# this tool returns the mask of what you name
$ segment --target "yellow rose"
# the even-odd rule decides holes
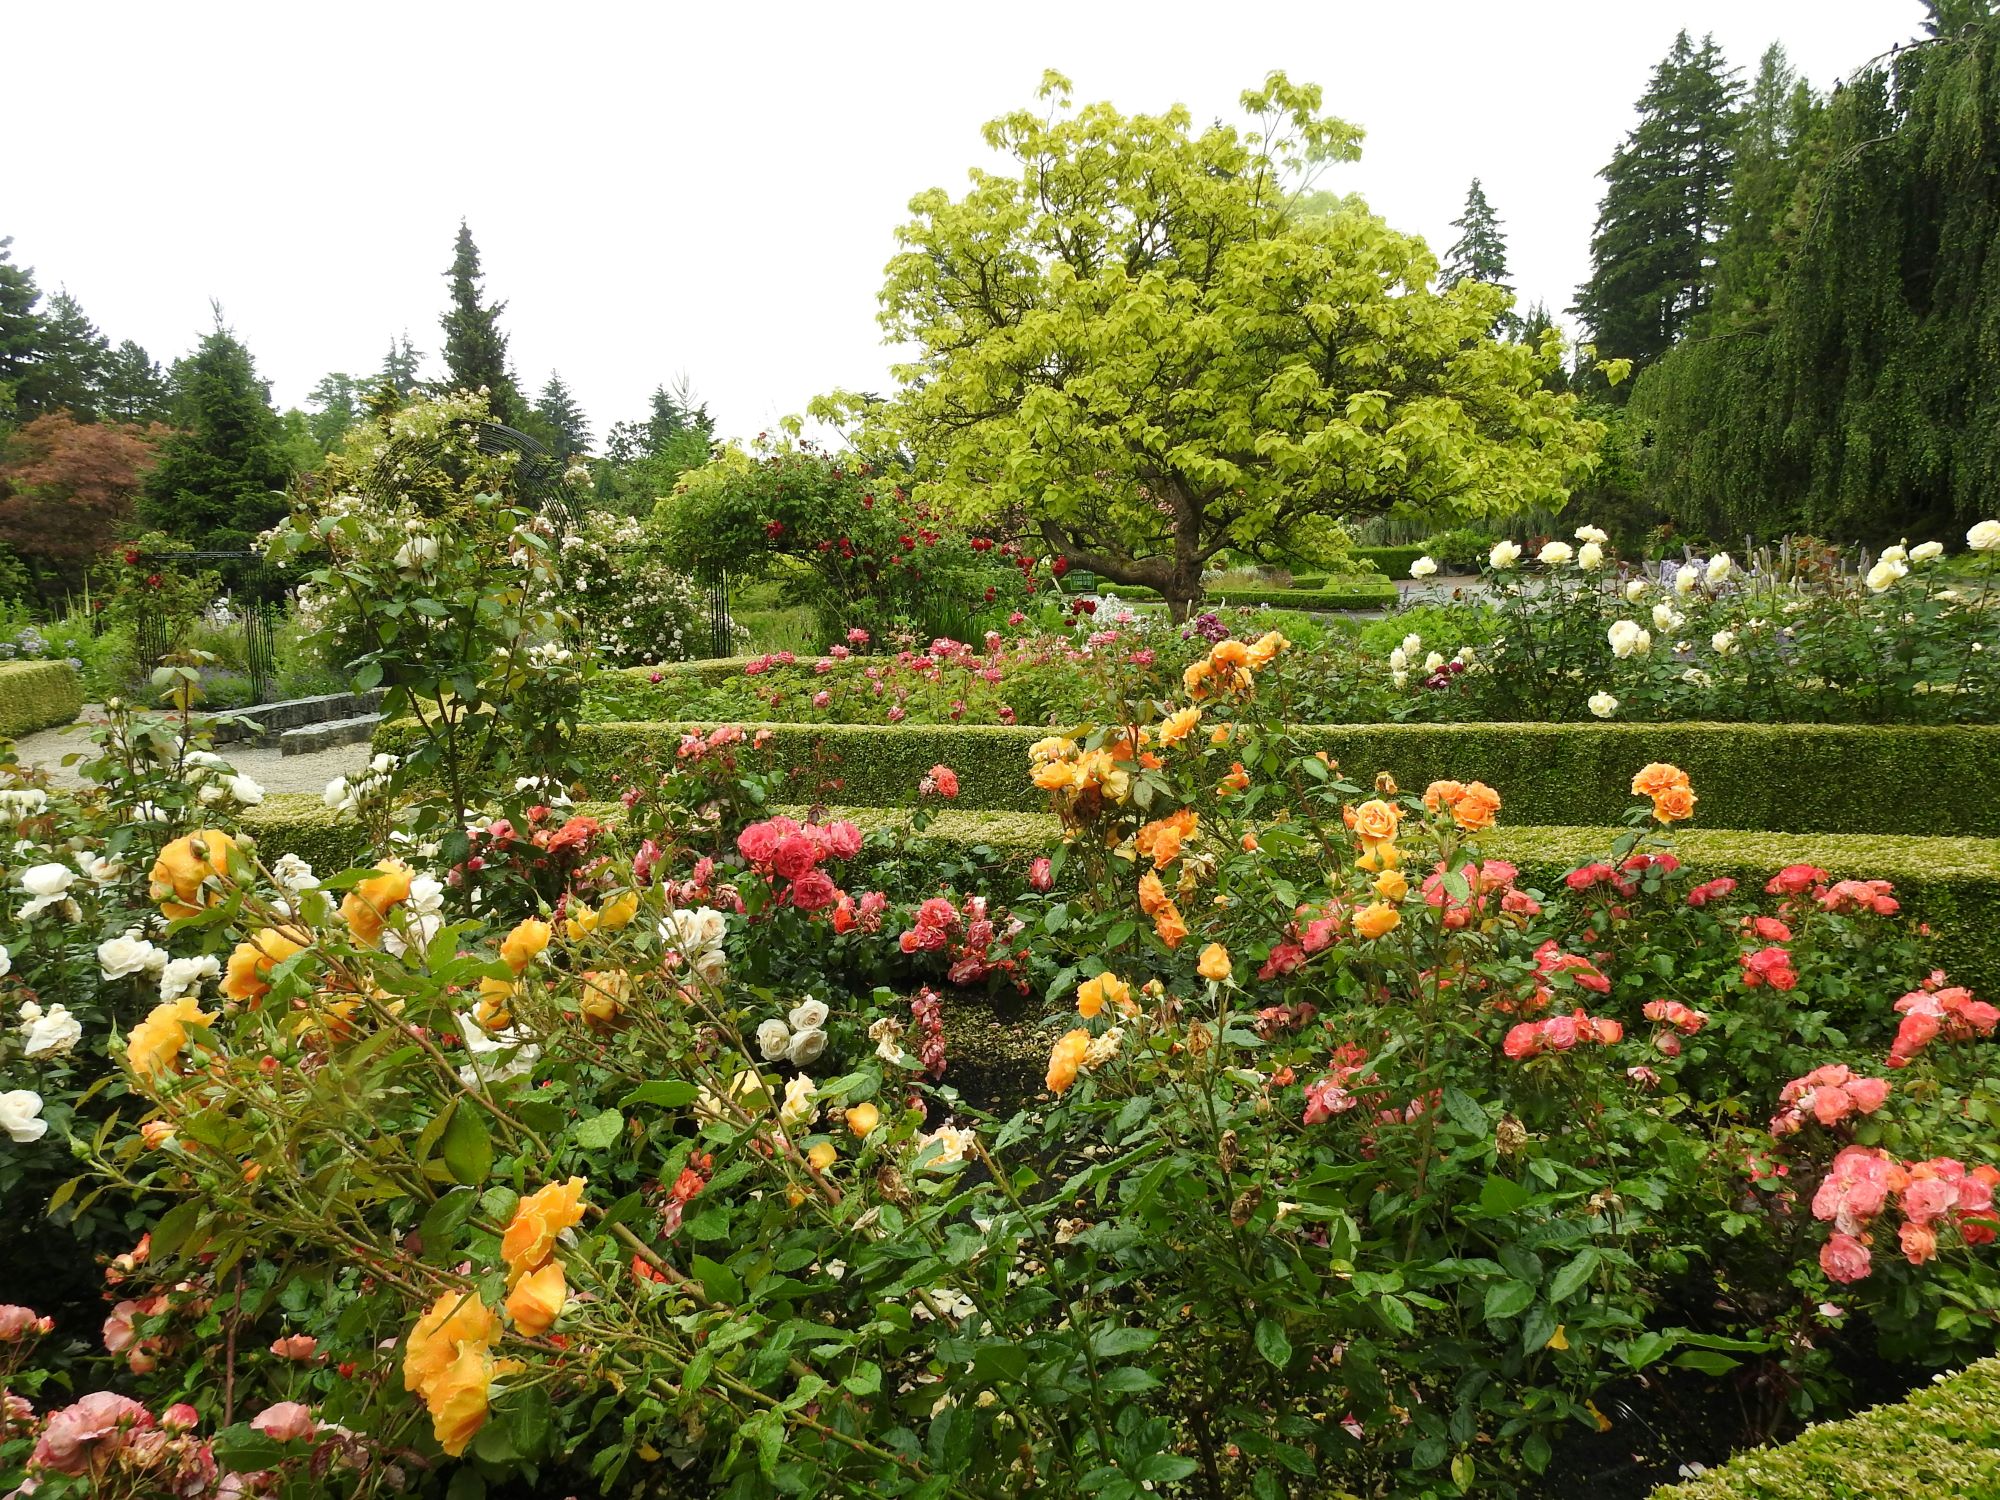
[[[498,1320],[473,1291],[449,1290],[435,1299],[413,1328],[407,1339],[403,1369],[405,1389],[426,1395],[460,1355],[461,1349],[470,1347],[483,1353],[500,1335]]]
[[[588,970],[581,975],[581,993],[580,1010],[586,1022],[594,1027],[609,1027],[615,1023],[630,999],[631,983],[629,975],[623,970]]]
[[[1056,792],[1069,789],[1077,783],[1077,769],[1068,761],[1052,760],[1037,766],[1031,777],[1033,784],[1042,790]]]
[[[1228,950],[1222,944],[1211,942],[1202,949],[1198,959],[1197,970],[1201,977],[1217,983],[1229,980],[1233,973],[1233,964]]]
[[[1395,908],[1385,902],[1378,901],[1365,906],[1355,913],[1353,921],[1356,933],[1364,939],[1372,940],[1382,937],[1400,925],[1401,919]]]
[[[568,941],[576,942],[594,932],[599,924],[599,915],[587,905],[580,902],[572,902],[567,909],[565,923],[565,935]]]
[[[1390,902],[1400,902],[1407,896],[1409,887],[1406,879],[1399,870],[1391,868],[1378,875],[1374,883],[1375,892],[1384,900]]]
[[[639,910],[640,897],[636,889],[622,893],[605,904],[599,913],[598,924],[602,931],[620,931],[631,922]]]
[[[1057,1041],[1052,1050],[1046,1078],[1046,1086],[1055,1093],[1062,1094],[1074,1083],[1090,1042],[1089,1031],[1079,1028],[1067,1033]]]
[[[297,928],[280,929],[264,928],[238,945],[231,953],[220,989],[224,997],[240,1002],[255,1002],[270,990],[269,974],[275,965],[302,951],[309,941],[311,935]]]
[[[127,1065],[142,1078],[153,1078],[172,1072],[182,1051],[189,1042],[189,1026],[208,1027],[215,1017],[201,1010],[197,999],[189,997],[155,1006],[145,1019],[133,1028],[127,1039]]]
[[[864,1102],[845,1111],[845,1121],[851,1133],[860,1138],[865,1138],[877,1128],[881,1121],[881,1115],[877,1106],[871,1102]]]
[[[568,1298],[564,1269],[560,1262],[551,1261],[548,1265],[522,1278],[506,1298],[505,1306],[517,1329],[526,1336],[536,1337],[545,1332],[561,1314]]]
[[[407,899],[410,893],[412,876],[408,867],[398,860],[387,859],[374,866],[379,873],[359,882],[342,901],[340,911],[356,941],[371,947],[378,943],[386,915],[394,906]]]
[[[203,829],[174,840],[163,847],[150,872],[150,896],[169,919],[192,916],[207,903],[202,884],[211,878],[226,882],[229,859],[237,847],[230,835],[219,830]]]
[[[837,1151],[830,1142],[822,1141],[811,1148],[807,1157],[808,1163],[815,1171],[822,1172],[834,1164],[837,1158]]]
[[[1372,799],[1354,808],[1351,826],[1358,838],[1369,843],[1379,843],[1393,840],[1397,836],[1402,814],[1400,809],[1391,803],[1378,799]]]
[[[500,957],[517,974],[523,973],[534,958],[548,946],[552,935],[551,924],[533,917],[522,920],[512,929],[500,946]]]
[[[1093,977],[1079,985],[1076,993],[1077,1007],[1080,1015],[1087,1019],[1099,1016],[1107,1004],[1129,1012],[1133,1007],[1129,988],[1125,982],[1114,974],[1108,972]]]
[[[432,1417],[434,1436],[448,1457],[460,1457],[487,1420],[492,1372],[488,1355],[483,1348],[469,1347],[426,1388],[425,1398]]]
[[[521,1201],[503,1234],[501,1253],[510,1268],[510,1284],[547,1261],[560,1234],[583,1218],[582,1196],[587,1180],[574,1175],[565,1182],[549,1184]]]

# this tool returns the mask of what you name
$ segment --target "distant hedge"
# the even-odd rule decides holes
[[[1408,578],[1411,565],[1420,557],[1426,555],[1423,546],[1366,546],[1352,549],[1350,556],[1372,564],[1391,580]]]
[[[1940,1500],[1986,1500],[2000,1495],[2000,1359],[1988,1359],[1918,1391],[1901,1402],[1877,1407],[1850,1419],[1814,1426],[1786,1445],[1744,1453],[1699,1478],[1655,1490],[1653,1500],[1877,1500],[1884,1496],[1936,1497]]]
[[[1213,589],[1205,592],[1200,607],[1259,607],[1305,611],[1377,610],[1390,608],[1396,603],[1397,591],[1389,578],[1373,583],[1350,579],[1333,582],[1320,589],[1289,588]],[[1125,602],[1158,601],[1162,596],[1150,589],[1115,586],[1110,591]]]
[[[1886,833],[1943,836],[2000,836],[2000,726],[1965,727],[1724,724],[1513,724],[1309,726],[1298,731],[1364,782],[1386,769],[1404,786],[1421,787],[1433,778],[1480,779],[1501,792],[1509,824],[1573,826],[1618,823],[1634,800],[1629,791],[1632,773],[1651,761],[1669,761],[1689,772],[1699,795],[1697,826],[1802,833]],[[959,772],[963,808],[1038,811],[1048,804],[1027,779],[1027,747],[1050,730],[1030,726],[745,725],[770,731],[783,764],[824,767],[829,800],[889,807],[908,801],[926,770],[942,762]],[[598,723],[579,726],[578,747],[599,774],[669,754],[688,725],[673,723]],[[377,732],[377,748],[407,750],[411,730],[391,723]]]
[[[36,660],[0,663],[0,738],[10,738],[74,722],[83,707],[83,686],[75,670],[67,661]]]

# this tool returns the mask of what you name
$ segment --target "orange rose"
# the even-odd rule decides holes
[[[1252,669],[1262,671],[1279,652],[1289,647],[1290,641],[1277,631],[1270,631],[1250,645],[1246,653],[1247,663]]]
[[[460,1457],[487,1420],[492,1369],[487,1353],[482,1348],[468,1347],[424,1392],[432,1418],[434,1435],[448,1457]]]
[[[378,944],[386,915],[395,905],[407,899],[411,888],[411,870],[400,861],[389,858],[376,864],[377,875],[360,881],[341,902],[340,912],[356,941],[371,947]]]
[[[1040,765],[1032,772],[1031,779],[1036,787],[1051,792],[1068,790],[1077,784],[1077,769],[1072,763],[1060,760],[1051,760]]]
[[[1463,783],[1451,780],[1440,780],[1430,784],[1423,796],[1424,805],[1433,813],[1449,813],[1460,828],[1469,832],[1481,831],[1494,825],[1501,800],[1495,791],[1481,782]]]
[[[1141,876],[1138,885],[1138,899],[1143,914],[1152,917],[1171,904],[1161,879],[1157,873],[1150,871]]]
[[[1692,817],[1698,797],[1688,785],[1666,787],[1653,796],[1654,817],[1663,824],[1687,820]]]
[[[1156,934],[1169,949],[1177,949],[1190,933],[1177,906],[1170,900],[1153,915]]]
[[[1159,733],[1161,743],[1165,745],[1177,744],[1191,733],[1201,720],[1202,710],[1198,707],[1189,707],[1170,714],[1161,723]]]
[[[1199,955],[1197,969],[1202,978],[1218,983],[1228,981],[1233,975],[1233,965],[1227,948],[1220,944],[1211,942],[1205,946]]]
[[[1096,1018],[1108,1004],[1128,1013],[1134,1009],[1129,988],[1125,982],[1113,973],[1105,972],[1083,982],[1077,988],[1076,996],[1078,1012],[1086,1019]]]
[[[269,976],[273,966],[304,950],[310,935],[298,929],[280,929],[264,928],[238,945],[231,953],[220,990],[225,997],[240,1002],[254,1002],[270,990]]]
[[[1398,834],[1402,811],[1393,804],[1379,799],[1372,799],[1353,809],[1353,818],[1349,825],[1360,839],[1373,843],[1393,840]]]
[[[1258,852],[1261,847],[1255,832],[1246,832],[1241,836],[1240,845],[1244,852],[1249,853]]]
[[[1207,695],[1207,682],[1213,671],[1211,663],[1205,658],[1189,664],[1184,670],[1183,677],[1184,690],[1191,697],[1199,701]]]
[[[1250,658],[1250,648],[1243,642],[1233,639],[1228,639],[1216,644],[1209,653],[1210,659],[1217,667],[1236,668],[1246,665]]]
[[[1232,763],[1231,771],[1222,778],[1218,786],[1218,795],[1227,796],[1246,789],[1250,784],[1250,777],[1242,763],[1238,761]]]
[[[407,1338],[403,1369],[405,1389],[426,1395],[467,1347],[482,1354],[500,1335],[498,1320],[473,1291],[449,1290],[440,1295],[421,1316]]]
[[[1685,788],[1691,785],[1687,774],[1674,765],[1656,762],[1649,764],[1636,773],[1631,784],[1632,794],[1656,799],[1661,792],[1671,788]]]
[[[1135,847],[1141,855],[1151,859],[1155,869],[1162,869],[1178,857],[1184,840],[1193,836],[1197,830],[1199,816],[1191,809],[1184,808],[1170,816],[1145,824],[1134,837]]]
[[[1046,1086],[1059,1095],[1065,1092],[1074,1082],[1089,1046],[1090,1036],[1087,1030],[1079,1028],[1067,1033],[1055,1043],[1047,1070]]]
[[[552,936],[550,923],[531,917],[518,923],[509,933],[500,946],[500,957],[517,975],[523,973],[534,958],[547,948]]]
[[[202,1011],[198,999],[187,997],[156,1005],[144,1020],[134,1026],[127,1039],[126,1055],[128,1067],[143,1079],[151,1079],[172,1072],[190,1039],[189,1026],[207,1028],[216,1017]]]
[[[1394,906],[1378,900],[1356,911],[1353,918],[1354,929],[1359,936],[1368,940],[1378,939],[1400,926],[1401,918]]]
[[[864,1102],[845,1111],[845,1121],[851,1133],[863,1139],[874,1131],[881,1123],[881,1115],[878,1107],[871,1102]]]
[[[573,1176],[563,1183],[552,1183],[520,1201],[502,1236],[501,1253],[510,1268],[510,1284],[547,1261],[560,1234],[583,1219],[582,1195],[587,1183],[583,1177]]]
[[[201,829],[164,845],[150,872],[149,894],[169,919],[195,915],[207,902],[202,887],[207,880],[226,881],[229,861],[237,846],[229,834],[216,829]]]
[[[522,1278],[506,1299],[505,1306],[517,1329],[527,1337],[536,1337],[545,1332],[561,1314],[568,1297],[564,1270],[560,1262],[551,1261],[547,1266]]]

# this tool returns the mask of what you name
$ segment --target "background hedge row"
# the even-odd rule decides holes
[[[67,661],[26,661],[0,663],[0,738],[9,738],[71,723],[79,716],[83,702],[83,686],[77,673]]]
[[[1509,825],[1599,825],[1620,822],[1631,804],[1630,777],[1649,761],[1669,761],[1688,771],[1698,792],[1697,826],[1797,833],[1898,833],[1938,836],[2000,836],[2000,727],[1585,723],[1527,724],[1308,726],[1298,731],[1364,784],[1385,769],[1407,788],[1441,778],[1484,781],[1501,792]],[[780,764],[820,767],[828,785],[799,795],[865,806],[897,806],[909,800],[928,768],[943,762],[960,773],[962,807],[1040,812],[1048,802],[1027,778],[1027,747],[1050,731],[1032,726],[745,725],[769,731]],[[610,796],[609,772],[669,758],[688,724],[604,723],[580,726],[578,747],[593,771],[592,795]],[[378,748],[406,750],[410,729],[391,723],[377,733]]]
[[[1421,545],[1405,546],[1383,546],[1354,548],[1350,555],[1358,560],[1370,563],[1391,580],[1408,578],[1411,565],[1419,558],[1427,554]]]
[[[1384,610],[1393,607],[1398,596],[1392,580],[1384,579],[1378,584],[1347,580],[1319,589],[1287,588],[1211,589],[1205,592],[1201,607],[1253,607],[1267,605],[1272,608],[1307,611]],[[1110,591],[1125,602],[1155,602],[1162,597],[1152,589],[1111,585]]]
[[[1696,1480],[1657,1489],[1653,1500],[1876,1500],[1890,1496],[1943,1500],[1987,1500],[2000,1495],[2000,1360],[1984,1360],[1915,1393],[1902,1402],[1878,1407],[1850,1419],[1815,1426],[1784,1446],[1745,1453]]]

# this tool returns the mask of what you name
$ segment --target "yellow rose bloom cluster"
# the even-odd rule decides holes
[[[440,1295],[423,1314],[407,1338],[403,1375],[406,1389],[421,1396],[432,1416],[434,1434],[447,1456],[460,1457],[487,1419],[494,1365],[490,1352],[500,1333],[499,1321],[474,1292],[453,1290]]]
[[[189,1027],[209,1028],[216,1016],[201,1011],[198,999],[188,997],[157,1005],[130,1033],[127,1040],[126,1057],[128,1067],[143,1080],[156,1079],[174,1071],[190,1039]]]
[[[1255,674],[1266,668],[1291,643],[1280,633],[1272,630],[1251,644],[1232,639],[1218,642],[1205,657],[1190,664],[1183,673],[1183,685],[1189,696],[1199,701],[1212,695],[1246,696],[1253,690]]]

